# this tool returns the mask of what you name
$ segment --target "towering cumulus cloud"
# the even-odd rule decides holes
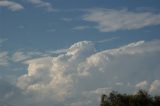
[[[24,94],[29,96],[35,106],[37,104],[40,106],[44,103],[48,103],[48,106],[61,104],[69,106],[96,106],[98,102],[97,101],[97,97],[103,93],[107,93],[113,90],[117,90],[123,92],[128,92],[136,90],[137,87],[142,87],[147,84],[146,90],[147,89],[152,93],[160,91],[159,84],[160,80],[158,75],[160,75],[160,58],[160,40],[155,40],[153,41],[147,41],[149,42],[141,41],[135,42],[118,48],[106,50],[98,52],[95,48],[94,43],[90,41],[82,41],[74,44],[68,49],[66,53],[61,54],[55,57],[44,57],[36,59],[29,60],[25,62],[28,66],[28,73],[18,78],[17,85],[24,93]]]

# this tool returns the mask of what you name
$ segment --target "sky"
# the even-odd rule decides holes
[[[144,89],[152,95],[160,95],[160,45],[160,0],[66,0],[0,0],[0,105],[5,106],[7,105],[12,106],[98,106],[100,102],[100,98],[103,93],[108,94],[113,90],[125,93],[134,93],[140,89]]]

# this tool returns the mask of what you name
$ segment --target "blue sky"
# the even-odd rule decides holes
[[[45,8],[41,8],[24,0],[20,1],[14,1],[23,5],[23,9],[18,11],[12,11],[4,7],[1,8],[1,34],[2,38],[7,38],[9,43],[4,46],[10,50],[14,50],[18,48],[20,49],[26,47],[24,48],[32,49],[37,48],[42,50],[47,49],[56,49],[63,48],[67,47],[75,42],[82,40],[99,40],[111,38],[114,36],[118,36],[119,37],[127,42],[135,41],[143,39],[148,40],[155,39],[159,37],[158,35],[159,25],[154,26],[150,25],[146,27],[137,30],[120,30],[112,32],[108,32],[106,33],[98,31],[98,30],[90,27],[97,25],[93,22],[89,22],[82,20],[82,16],[86,13],[83,9],[101,8],[112,9],[127,9],[130,11],[149,11],[158,12],[159,8],[159,0],[141,0],[143,1],[122,0],[110,1],[102,0],[96,1],[98,0],[73,0],[68,3],[64,0],[60,0],[46,1],[52,4],[52,9],[58,12],[48,12]],[[84,28],[84,30],[74,30],[72,29],[79,26],[86,26],[91,28]],[[118,40],[121,44],[125,44],[119,40]],[[63,21],[67,19],[70,21]],[[61,42],[61,44],[58,43]]]
[[[42,106],[46,103],[47,106],[53,103],[58,106],[65,106],[64,104],[71,106],[85,106],[98,104],[97,97],[102,93],[107,93],[113,89],[123,92],[133,92],[140,88],[146,89],[153,94],[160,93],[160,80],[158,77],[160,67],[159,60],[160,49],[158,45],[160,44],[160,1],[158,0],[66,0],[0,0],[0,78],[3,88],[0,87],[0,99],[11,104],[13,103],[17,106],[25,105]],[[10,83],[13,89],[2,92],[7,85]],[[19,98],[23,99],[21,103],[16,102]],[[132,75],[135,75],[136,79],[131,80]],[[94,97],[87,101],[89,95]],[[44,95],[40,99],[38,95]],[[107,81],[101,84],[105,79]],[[135,67],[135,71],[131,69]],[[53,92],[50,94],[46,93],[48,92]],[[77,90],[81,93],[76,93]]]

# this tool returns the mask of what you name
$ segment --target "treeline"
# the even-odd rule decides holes
[[[146,91],[142,90],[140,90],[135,94],[131,95],[127,94],[121,94],[115,91],[113,91],[108,95],[103,94],[101,98],[101,102],[100,106],[160,106],[160,96],[153,96],[149,95]]]

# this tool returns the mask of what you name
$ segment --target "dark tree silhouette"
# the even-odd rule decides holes
[[[147,92],[143,90],[139,90],[136,94],[131,95],[127,94],[121,94],[117,92],[113,91],[107,96],[108,95],[103,94],[101,98],[101,101],[100,106],[160,106],[160,96],[150,96]]]

